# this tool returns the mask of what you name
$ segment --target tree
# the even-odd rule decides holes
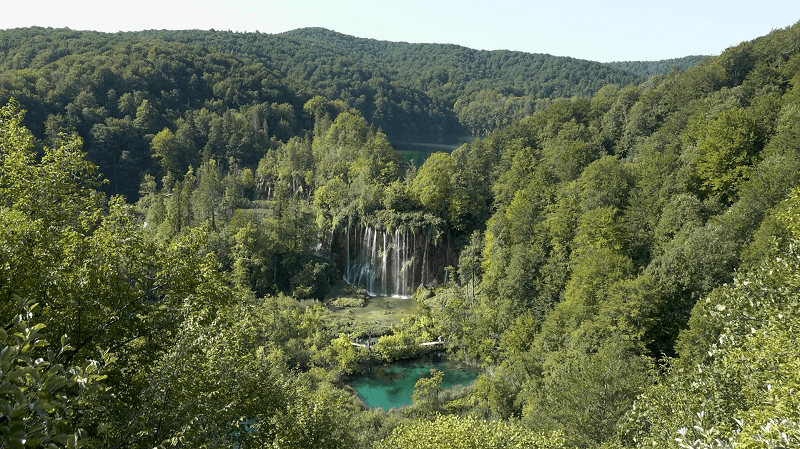
[[[216,231],[218,226],[217,222],[220,218],[220,207],[224,193],[221,176],[217,163],[214,159],[210,159],[200,166],[197,171],[197,187],[192,193],[192,208],[195,220],[201,223],[209,222],[212,231]]]
[[[581,204],[585,212],[595,208],[609,206],[622,210],[627,206],[627,196],[632,184],[631,177],[626,166],[616,158],[612,156],[605,156],[588,165],[582,172],[578,182],[581,198]]]
[[[312,149],[316,165],[315,170],[317,178],[316,184],[320,185],[335,177],[342,177],[348,184],[352,181],[350,171],[350,164],[356,160],[362,149],[368,142],[369,128],[364,118],[360,114],[349,112],[341,112],[327,129],[321,129],[314,137]]]
[[[697,144],[697,150],[693,158],[694,172],[699,184],[699,190],[707,195],[719,195],[725,203],[730,203],[735,200],[739,186],[748,176],[752,162],[758,150],[757,143],[759,139],[755,122],[745,110],[736,108],[722,112],[701,131]]]
[[[401,160],[390,144],[386,135],[379,131],[370,130],[367,136],[367,140],[362,147],[357,159],[352,164],[350,168],[350,179],[354,179],[359,176],[363,177],[372,182],[385,186],[398,178]]]
[[[181,156],[182,149],[173,132],[166,127],[161,131],[151,140],[151,148],[153,153],[153,157],[158,159],[164,173],[171,173],[175,175],[182,171]]]
[[[139,133],[130,119],[122,119],[108,118],[102,123],[98,123],[92,126],[87,146],[89,157],[98,164],[108,168],[105,175],[109,180],[114,194],[123,194],[132,199],[136,197],[134,188],[138,185],[140,171],[149,164],[148,150]]]
[[[448,153],[436,152],[429,156],[414,178],[411,185],[411,194],[417,198],[424,209],[445,219],[454,226],[458,228],[465,211],[465,207],[469,201],[468,195],[463,187],[453,182],[453,178],[457,176],[455,161]]]
[[[597,133],[589,127],[573,119],[562,124],[556,135],[546,140],[542,146],[544,163],[548,165],[556,176],[562,181],[571,181],[577,178],[584,168],[600,156],[601,147]]]
[[[328,366],[336,367],[341,374],[352,374],[358,367],[363,358],[352,344],[352,340],[344,334],[339,334],[339,336],[331,341],[323,356]]]
[[[430,371],[430,377],[422,377],[416,381],[412,398],[415,405],[424,413],[434,413],[439,410],[440,404],[439,395],[443,389],[441,385],[444,376],[444,372],[432,368]]]
[[[197,154],[194,138],[194,132],[189,124],[183,120],[179,120],[177,130],[173,133],[170,129],[165,128],[153,137],[150,145],[153,153],[153,157],[158,158],[164,173],[171,173],[175,175],[181,174],[196,158]]]
[[[461,283],[470,286],[471,296],[474,302],[476,284],[479,280],[481,273],[482,256],[484,245],[483,235],[478,231],[474,231],[471,235],[468,245],[464,247],[459,257],[458,276]]]
[[[134,126],[142,132],[147,134],[154,133],[158,124],[158,112],[149,100],[143,99],[137,108],[134,122]],[[124,94],[122,98],[125,98]]]

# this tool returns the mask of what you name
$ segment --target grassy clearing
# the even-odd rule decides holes
[[[337,285],[325,300],[338,331],[356,337],[377,336],[387,334],[393,326],[399,326],[403,318],[416,315],[418,308],[417,302],[411,299],[404,299],[391,297],[369,296],[362,290],[348,285]]]

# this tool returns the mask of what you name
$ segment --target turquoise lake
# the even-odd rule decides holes
[[[479,372],[448,361],[443,357],[433,356],[419,359],[409,360],[382,365],[373,365],[368,373],[349,382],[350,386],[357,391],[359,396],[368,407],[375,408],[379,407],[386,409],[405,406],[413,403],[412,396],[416,381],[423,377],[429,377],[431,368],[445,372],[442,385],[445,389],[458,385],[468,385],[476,378]]]

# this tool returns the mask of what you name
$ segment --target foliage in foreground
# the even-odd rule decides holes
[[[330,373],[311,366],[337,363],[316,352],[326,347],[331,337],[323,326],[320,308],[282,297],[256,298],[222,267],[207,246],[207,234],[200,228],[186,229],[168,239],[150,238],[131,207],[118,198],[107,200],[97,192],[93,176],[94,166],[86,162],[78,140],[68,140],[37,157],[31,134],[21,125],[23,113],[13,101],[0,110],[0,324],[0,430],[4,446],[89,447],[217,447],[221,446],[258,447],[275,444],[281,447],[348,447],[353,437],[341,416],[353,412],[351,397],[329,383]],[[40,304],[21,310],[18,304]]]
[[[552,434],[538,434],[518,424],[500,421],[490,422],[472,417],[449,416],[438,416],[431,420],[420,420],[407,425],[398,426],[389,437],[376,444],[376,449],[469,449],[476,448],[499,449],[523,448],[540,449],[554,449],[566,447],[563,439],[557,432]]]
[[[800,326],[800,193],[796,190],[782,205],[778,220],[788,235],[753,271],[738,274],[733,283],[719,288],[696,305],[689,329],[682,334],[684,353],[657,385],[648,389],[639,397],[621,426],[622,438],[641,446],[711,448],[736,447],[795,447],[800,443],[800,354],[796,351]]]
[[[102,369],[115,358],[108,353],[100,355],[99,360],[87,360],[84,364],[65,367],[61,362],[66,352],[73,350],[63,337],[59,348],[51,348],[40,332],[46,327],[40,323],[36,324],[34,316],[39,304],[23,305],[23,312],[14,319],[8,329],[0,328],[0,391],[0,434],[6,444],[13,448],[37,446],[50,447],[57,445],[69,448],[79,447],[88,433],[85,429],[74,427],[73,422],[75,417],[98,404],[102,397],[104,375]]]

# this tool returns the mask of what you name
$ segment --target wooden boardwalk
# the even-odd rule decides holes
[[[436,341],[424,342],[417,345],[418,346],[422,347],[440,345],[442,345],[446,342],[443,340],[441,341]],[[375,343],[369,344],[370,345],[361,343],[351,342],[351,346],[352,345],[356,347],[363,348],[367,349],[375,345]]]

